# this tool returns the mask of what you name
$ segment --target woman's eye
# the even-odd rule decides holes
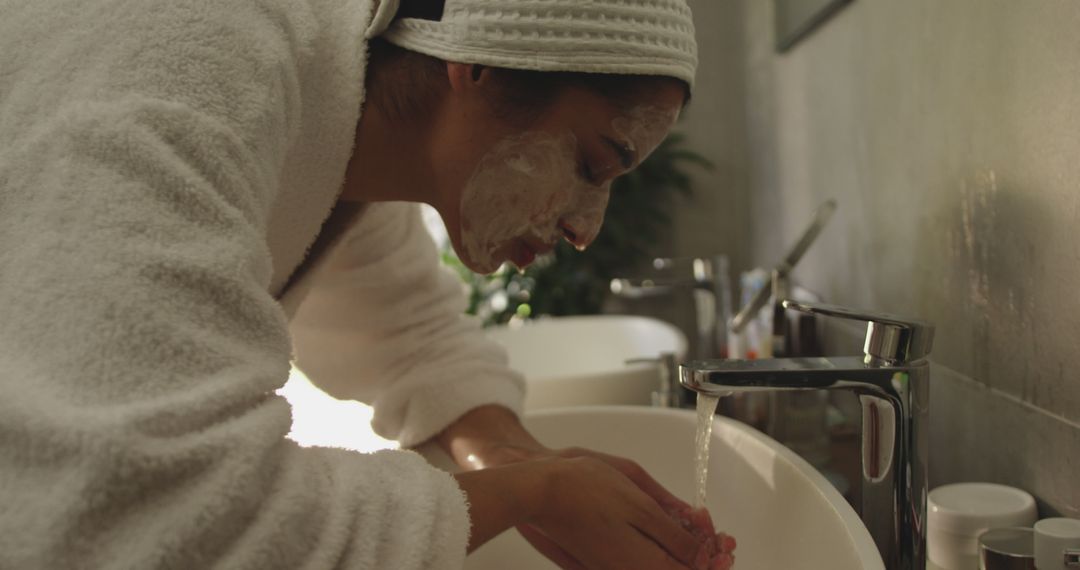
[[[595,176],[595,172],[588,160],[584,160],[581,164],[581,175],[583,179],[587,182],[591,184],[596,184]]]
[[[612,150],[622,167],[624,171],[628,171],[632,169],[637,159],[637,153],[632,147],[630,143],[621,143],[609,138],[605,137],[605,141]]]

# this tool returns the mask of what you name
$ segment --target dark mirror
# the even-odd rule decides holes
[[[777,51],[783,52],[789,49],[853,0],[775,0],[775,16],[777,43]]]

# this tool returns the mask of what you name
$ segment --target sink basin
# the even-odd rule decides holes
[[[768,437],[739,422],[717,416],[714,426],[709,470],[708,505],[718,528],[737,537],[736,570],[819,569],[840,570],[884,570],[884,566],[870,535],[851,507],[823,476],[797,455]],[[694,496],[693,465],[696,416],[692,411],[628,406],[606,406],[543,410],[526,415],[525,424],[543,442],[552,447],[582,446],[635,459],[673,493],[688,500]],[[510,530],[468,556],[466,570],[549,570],[557,567],[535,552],[515,531]]]
[[[681,359],[686,353],[687,341],[681,331],[668,323],[648,317],[611,315],[595,316],[557,317],[530,321],[519,327],[504,326],[488,329],[488,336],[508,350],[511,367],[525,374],[528,389],[525,404],[526,411],[568,406],[620,404],[633,405],[647,405],[651,403],[651,395],[659,386],[660,372],[657,364],[626,364],[627,359],[655,358],[666,352],[675,354]]]

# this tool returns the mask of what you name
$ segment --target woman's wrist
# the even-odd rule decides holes
[[[460,488],[467,495],[471,529],[468,548],[470,552],[507,529],[532,522],[542,510],[552,470],[556,466],[552,458],[533,460],[501,466],[462,472],[454,475]]]
[[[503,406],[485,405],[469,411],[434,438],[449,456],[463,469],[480,469],[509,464],[550,455],[551,451],[538,442],[524,427],[515,413]]]

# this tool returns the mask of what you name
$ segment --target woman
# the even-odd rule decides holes
[[[550,558],[567,568],[685,568],[700,561],[703,543],[666,514],[685,507],[631,462],[582,450],[546,450],[520,426],[521,381],[460,311],[460,290],[444,272],[410,202],[427,202],[440,210],[459,256],[474,270],[491,271],[507,260],[524,266],[562,237],[584,248],[598,232],[611,180],[637,165],[665,137],[689,93],[695,62],[692,29],[684,0],[598,1],[448,0],[445,7],[426,0],[269,0],[140,2],[67,0],[28,3],[4,0],[0,14],[0,300],[0,568],[459,568],[466,552],[513,525]],[[453,477],[433,469],[411,452],[389,452],[366,456],[333,449],[302,449],[283,438],[290,425],[288,405],[273,392],[285,382],[292,352],[314,381],[333,394],[374,403],[376,430],[408,447],[434,438],[465,470]]]

